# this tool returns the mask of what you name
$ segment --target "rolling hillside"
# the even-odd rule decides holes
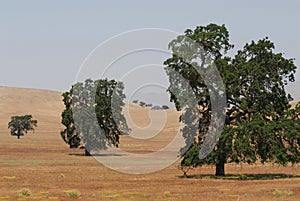
[[[38,119],[38,127],[36,128],[36,132],[42,134],[59,132],[62,127],[60,123],[60,116],[64,106],[62,101],[61,93],[53,91],[32,89],[15,88],[5,87],[0,87],[0,131],[1,135],[5,134],[9,135],[9,130],[7,129],[7,125],[10,120],[10,117],[14,115],[19,115],[32,114],[34,119]]]
[[[14,137],[9,136],[9,130],[7,126],[11,116],[18,115],[32,114],[34,119],[38,119],[38,126],[35,131],[35,135],[30,132],[25,138],[33,139],[44,138],[51,139],[54,147],[57,143],[60,145],[64,144],[59,134],[63,127],[61,123],[61,113],[64,109],[64,105],[62,101],[62,97],[60,92],[46,90],[0,87],[0,136],[10,139]],[[121,148],[132,151],[155,151],[171,141],[179,127],[178,121],[179,113],[172,109],[165,111],[152,111],[148,108],[141,107],[135,104],[126,104],[124,111],[129,125],[132,129],[131,137],[129,136],[122,136],[121,141]],[[165,135],[160,135],[162,131]]]
[[[199,201],[199,194],[203,200],[240,200],[276,200],[299,200],[300,196],[299,179],[299,165],[284,167],[275,166],[271,164],[261,165],[240,165],[230,164],[226,165],[226,172],[234,178],[239,178],[240,174],[253,174],[259,176],[265,175],[276,179],[268,179],[263,181],[259,179],[241,181],[237,179],[230,180],[216,179],[210,179],[209,175],[214,174],[214,167],[206,166],[192,170],[188,173],[193,177],[188,179],[181,178],[182,173],[177,168],[177,163],[151,174],[125,174],[109,169],[91,157],[83,157],[83,150],[70,150],[60,137],[59,132],[63,127],[60,123],[60,115],[64,107],[60,92],[41,90],[0,87],[0,196],[0,200],[50,200],[63,201],[74,200],[67,196],[66,192],[76,188],[81,194],[79,200],[93,201],[98,200],[164,200]],[[120,148],[129,152],[138,153],[149,153],[160,149],[168,144],[173,139],[179,128],[178,117],[179,113],[172,109],[164,111],[154,111],[129,103],[124,111],[127,118],[131,117],[128,123],[130,127],[135,127],[130,136],[122,136]],[[39,122],[35,134],[29,133],[19,140],[14,136],[10,136],[7,126],[11,115],[21,115],[31,113]],[[25,198],[19,196],[18,191],[25,188],[29,189],[33,195]],[[296,178],[288,178],[282,179],[280,175],[289,176],[294,174]],[[130,164],[142,164],[139,159]],[[113,162],[118,163],[117,156],[113,157]],[[161,161],[157,160],[153,161],[153,165]],[[128,163],[120,163],[126,167]]]

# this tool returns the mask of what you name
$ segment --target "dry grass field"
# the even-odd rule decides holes
[[[121,173],[109,169],[91,157],[82,156],[83,150],[71,150],[62,140],[59,133],[62,128],[60,121],[60,115],[63,109],[60,92],[29,89],[23,89],[0,87],[0,200],[82,200],[86,201],[93,200],[111,200],[122,201],[126,200],[147,201],[163,200],[184,201],[215,200],[300,200],[300,172],[299,165],[283,167],[271,164],[261,165],[240,165],[230,164],[226,166],[227,177],[222,179],[213,177],[214,167],[207,166],[189,171],[190,178],[182,178],[182,172],[177,169],[178,162],[158,172],[149,174],[135,175]],[[170,109],[166,114],[166,124],[163,131],[149,140],[135,139],[125,135],[121,140],[121,149],[136,153],[149,153],[160,149],[170,142],[178,128],[178,113]],[[19,140],[15,137],[9,135],[7,125],[12,115],[22,115],[25,114],[32,114],[34,118],[38,120],[38,126],[34,134],[30,132]],[[130,109],[131,120],[141,127],[147,126],[150,121],[148,116],[149,110],[133,105]]]

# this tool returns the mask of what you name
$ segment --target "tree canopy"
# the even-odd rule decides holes
[[[173,56],[164,62],[166,71],[169,77],[170,84],[169,91],[171,95],[171,100],[175,103],[177,110],[184,109],[183,117],[192,115],[188,111],[190,106],[180,104],[180,101],[173,92],[176,87],[182,95],[186,90],[179,76],[188,82],[197,100],[197,110],[192,110],[199,118],[199,123],[197,129],[191,133],[191,129],[183,128],[186,143],[192,139],[194,141],[187,151],[183,153],[182,166],[196,166],[206,164],[216,165],[216,175],[225,175],[225,163],[234,162],[238,163],[243,162],[251,164],[259,161],[263,163],[270,162],[284,165],[290,162],[299,163],[300,147],[299,105],[291,110],[289,103],[292,99],[290,95],[286,94],[284,86],[289,82],[293,82],[296,69],[293,59],[284,58],[283,53],[276,53],[274,44],[267,37],[259,40],[248,43],[232,57],[226,56],[227,51],[234,47],[229,41],[229,33],[224,25],[210,24],[206,26],[199,26],[194,30],[187,29],[184,35],[178,37],[170,42],[170,48],[173,52]],[[218,143],[207,157],[202,159],[199,158],[199,151],[208,135],[208,131],[212,118],[212,103],[216,96],[221,96],[227,101],[223,109],[225,118],[224,123],[224,128],[218,138]],[[210,73],[207,64],[216,66],[224,85],[224,90],[220,90],[213,73]],[[199,72],[199,70],[208,76],[204,77]],[[188,53],[187,48],[192,48]],[[193,62],[196,58],[198,63]],[[208,81],[211,87],[207,86]],[[196,48],[193,43],[197,44]],[[185,55],[184,59],[181,54]]]
[[[69,144],[70,148],[77,148],[83,146],[86,151],[86,155],[89,155],[91,151],[97,151],[105,149],[109,146],[114,146],[118,147],[120,135],[128,133],[129,131],[125,118],[122,113],[122,106],[124,105],[123,101],[125,97],[123,93],[123,87],[122,83],[112,80],[103,79],[94,81],[88,78],[84,83],[77,83],[73,85],[70,91],[63,93],[63,100],[65,105],[65,109],[62,113],[62,123],[66,128],[61,132],[61,136],[66,143]]]
[[[23,116],[13,116],[12,115],[11,120],[8,124],[8,127],[10,130],[11,135],[19,137],[18,138],[18,139],[26,133],[31,130],[34,131],[34,127],[37,127],[37,120],[32,119],[32,115],[25,115]]]

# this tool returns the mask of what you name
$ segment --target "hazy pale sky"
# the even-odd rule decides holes
[[[178,1],[174,0],[166,1],[135,1],[131,0],[123,1],[106,1],[92,0],[86,1],[80,0],[53,0],[49,1],[33,0],[20,1],[12,0],[0,0],[0,85],[5,86],[47,89],[62,91],[68,90],[75,81],[80,67],[87,55],[100,43],[118,34],[135,29],[150,28],[158,28],[167,29],[182,33],[187,27],[192,29],[199,25],[206,25],[210,23],[225,24],[229,31],[231,41],[235,46],[235,50],[241,48],[247,42],[268,36],[275,43],[276,51],[284,52],[286,57],[296,59],[296,65],[300,65],[300,11],[300,1],[295,0],[285,1],[260,1],[256,0],[248,1],[229,0],[225,1]],[[296,80],[300,80],[300,75],[298,71]]]

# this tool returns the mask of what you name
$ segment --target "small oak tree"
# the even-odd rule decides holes
[[[165,105],[162,105],[162,109],[165,110],[169,109],[169,106]]]
[[[37,127],[37,120],[32,119],[32,115],[26,115],[22,116],[13,116],[12,115],[11,120],[8,124],[8,127],[10,130],[11,135],[16,136],[19,140],[21,135],[22,136],[26,133],[31,130],[34,132],[34,127]]]
[[[139,105],[143,107],[147,104],[143,101],[140,101],[139,104]]]

